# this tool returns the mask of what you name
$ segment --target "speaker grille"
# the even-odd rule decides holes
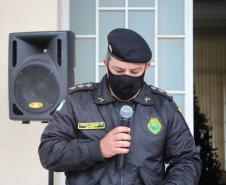
[[[39,114],[47,111],[53,107],[56,104],[59,97],[59,84],[57,80],[56,75],[48,68],[42,65],[35,64],[33,65],[29,65],[23,68],[17,75],[15,79],[14,90],[14,92],[16,100],[20,107],[28,112],[35,113]]]

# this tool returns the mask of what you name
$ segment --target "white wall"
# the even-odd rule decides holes
[[[57,0],[0,0],[0,78],[0,184],[5,185],[48,185],[48,172],[42,168],[39,160],[37,151],[40,138],[40,136],[45,126],[45,124],[34,122],[28,125],[23,125],[18,122],[9,120],[8,115],[8,33],[13,32],[57,30]]]

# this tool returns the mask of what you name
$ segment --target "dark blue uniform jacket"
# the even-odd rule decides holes
[[[171,97],[159,89],[145,84],[142,88],[139,94],[133,101],[132,105],[134,112],[130,122],[132,140],[129,153],[125,157],[126,164],[124,168],[120,170],[116,167],[117,156],[108,159],[104,159],[101,154],[100,147],[100,140],[110,131],[114,128],[120,125],[121,120],[120,115],[120,109],[123,104],[110,95],[107,82],[107,77],[105,76],[100,83],[83,84],[75,86],[67,97],[66,101],[61,109],[55,112],[52,118],[42,134],[39,149],[39,154],[41,162],[44,168],[56,171],[65,171],[67,185],[157,185],[197,185],[200,176],[201,168],[201,164],[198,152],[195,145],[194,140],[184,119]]]

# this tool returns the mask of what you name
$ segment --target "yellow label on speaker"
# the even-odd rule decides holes
[[[32,102],[30,103],[29,104],[29,108],[36,109],[42,108],[44,105],[42,102]]]

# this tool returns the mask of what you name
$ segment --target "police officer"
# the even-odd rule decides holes
[[[39,154],[41,162],[44,168],[51,170],[65,172],[67,185],[197,185],[199,180],[201,169],[199,154],[195,146],[194,140],[184,119],[171,97],[166,94],[166,92],[153,86],[147,85],[144,81],[145,70],[149,67],[152,54],[148,45],[144,39],[137,33],[131,30],[119,28],[111,31],[108,35],[108,53],[105,62],[107,73],[103,78],[100,83],[88,83],[77,85],[71,88],[64,104],[57,109],[42,135],[39,150]],[[123,105],[129,105],[134,111],[128,127],[120,125],[121,119],[120,114],[120,110]],[[125,162],[123,167],[118,167],[117,162],[123,154]],[[169,165],[166,169],[165,164]]]

